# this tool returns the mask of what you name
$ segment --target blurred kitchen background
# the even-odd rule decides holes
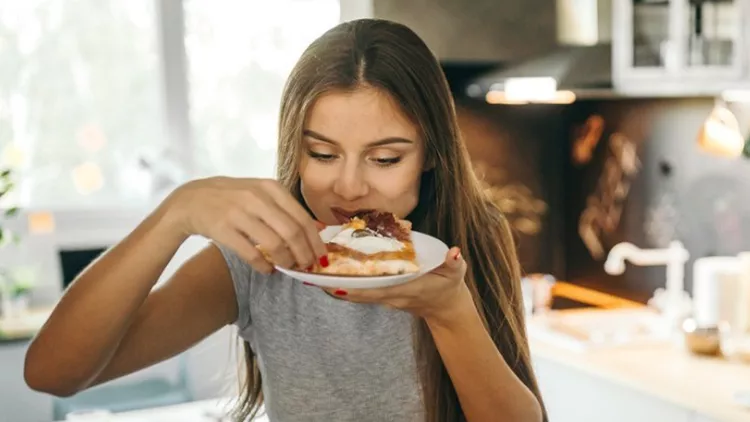
[[[50,422],[90,408],[119,415],[111,421],[213,421],[236,392],[236,341],[233,328],[224,329],[182,355],[93,391],[62,400],[29,390],[22,372],[25,349],[68,284],[83,267],[130,231],[172,189],[190,179],[214,175],[274,177],[277,107],[285,78],[306,44],[337,23],[359,17],[379,17],[406,23],[422,36],[440,59],[454,95],[463,135],[485,188],[513,223],[525,274],[529,334],[535,365],[552,421],[618,421],[693,422],[750,421],[750,142],[750,0],[216,0],[0,0],[0,208],[7,214],[0,222],[0,275],[0,422]],[[190,238],[169,266],[165,278],[206,241]]]

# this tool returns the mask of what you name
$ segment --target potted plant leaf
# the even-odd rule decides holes
[[[23,312],[28,306],[30,294],[34,287],[33,278],[0,264],[0,316],[9,317]],[[0,175],[0,255],[2,250],[12,244],[17,244],[20,240],[18,234],[7,228],[7,222],[18,214],[18,207],[6,207],[2,205],[14,188],[13,171],[9,169],[1,169]]]

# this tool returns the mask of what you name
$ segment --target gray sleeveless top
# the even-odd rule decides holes
[[[314,421],[358,422],[375,421],[415,422],[423,420],[422,405],[412,343],[412,316],[406,312],[393,310],[377,305],[357,304],[333,298],[317,287],[308,286],[278,272],[268,276],[255,272],[248,264],[227,248],[219,246],[231,272],[237,298],[239,313],[236,323],[240,336],[249,343],[257,357],[263,381],[263,391],[266,413],[271,422]]]

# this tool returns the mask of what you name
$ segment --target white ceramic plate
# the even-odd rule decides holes
[[[434,269],[443,264],[447,253],[449,249],[447,245],[437,238],[421,233],[412,231],[412,239],[416,253],[420,271],[416,273],[388,276],[364,277],[338,276],[334,275],[318,274],[296,271],[276,266],[277,270],[293,278],[323,287],[340,288],[373,288],[391,286],[405,283]],[[330,226],[320,232],[321,238],[325,243],[341,230],[341,226]]]

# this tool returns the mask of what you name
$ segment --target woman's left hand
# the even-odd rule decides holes
[[[467,303],[467,297],[473,306],[470,295],[464,281],[467,265],[458,248],[454,247],[449,250],[442,265],[429,273],[403,284],[381,288],[367,289],[324,289],[329,293],[343,300],[360,303],[377,303],[388,307],[407,311],[422,318],[449,321],[453,313],[461,310]]]

